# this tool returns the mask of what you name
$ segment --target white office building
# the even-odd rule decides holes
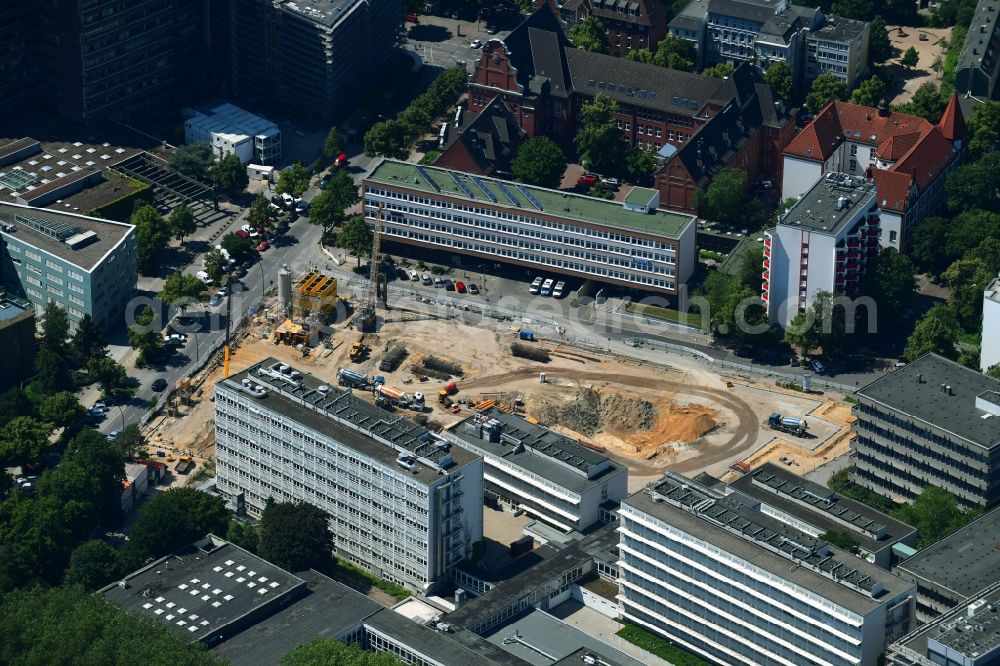
[[[362,183],[365,215],[373,221],[379,204],[383,206],[382,226],[384,239],[576,277],[662,293],[666,296],[676,295],[696,268],[695,216],[659,210],[659,191],[634,187],[621,203],[449,170],[383,159],[366,174]]]
[[[620,508],[619,599],[623,617],[662,636],[714,663],[797,666],[876,666],[886,644],[904,635],[914,625],[915,585],[762,512],[759,501],[740,493],[725,495],[669,472],[662,481],[626,499]]]
[[[879,254],[879,211],[875,201],[875,185],[863,178],[839,173],[830,173],[816,184],[782,216],[775,228],[765,232],[762,295],[771,322],[787,327],[798,313],[806,311],[819,291],[852,297],[859,294],[867,266]]]
[[[985,372],[994,365],[1000,364],[1000,275],[987,288],[984,292],[981,349],[980,354],[982,371]]]
[[[458,445],[484,458],[485,493],[488,497],[513,510],[521,510],[563,531],[582,531],[607,518],[601,512],[620,502],[627,494],[628,470],[602,454],[548,429],[493,407],[468,419],[448,434]]]
[[[277,125],[229,103],[220,103],[213,106],[185,110],[185,142],[189,144],[199,142],[208,143],[217,159],[230,154],[236,154],[243,164],[274,165],[281,159],[281,133]]]
[[[279,501],[305,501],[328,512],[338,555],[386,579],[418,592],[427,592],[450,577],[451,569],[469,554],[474,543],[482,540],[483,459],[439,437],[402,416],[380,409],[342,389],[329,387],[315,377],[305,375],[273,359],[268,359],[215,385],[217,473],[218,489],[242,511],[259,518],[269,497]]]

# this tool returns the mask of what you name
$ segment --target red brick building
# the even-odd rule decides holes
[[[724,165],[745,169],[751,179],[762,173],[775,178],[780,177],[781,152],[793,136],[794,124],[769,86],[763,82],[751,65],[745,64],[724,80],[588,52],[571,47],[552,11],[542,5],[506,38],[489,40],[469,84],[469,111],[478,112],[499,96],[529,138],[542,135],[552,138],[571,151],[581,107],[601,93],[618,102],[617,122],[625,140],[640,148],[667,153],[665,166],[656,177],[662,207],[693,211],[693,188],[705,186]],[[683,149],[697,137],[701,139],[696,148]],[[713,129],[701,135],[705,126]]]
[[[442,148],[442,152],[435,162],[435,166],[486,176],[510,177],[511,163],[521,142],[526,136],[513,115],[499,98],[495,97],[480,113],[467,113],[464,123],[457,129],[451,128],[453,133]]]
[[[556,12],[563,28],[567,30],[580,20],[592,15],[600,19],[605,28],[610,54],[622,58],[630,51],[645,48],[655,52],[659,43],[668,33],[667,6],[660,0],[566,0],[560,4],[555,0],[534,0],[535,9],[548,2]]]

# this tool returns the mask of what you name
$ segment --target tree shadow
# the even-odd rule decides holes
[[[411,41],[426,42],[442,42],[446,41],[452,37],[452,32],[444,26],[425,24],[417,24],[409,29],[408,37]]]

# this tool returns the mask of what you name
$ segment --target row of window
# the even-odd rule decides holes
[[[975,448],[954,442],[950,439],[937,434],[926,428],[922,427],[911,421],[881,410],[876,407],[864,402],[859,402],[856,407],[859,413],[885,423],[894,428],[911,433],[924,440],[954,452],[969,459],[984,463],[989,461],[988,455]],[[866,419],[859,419],[860,422]]]

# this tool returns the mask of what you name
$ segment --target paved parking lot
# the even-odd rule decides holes
[[[451,67],[464,61],[469,72],[473,72],[481,50],[470,47],[472,41],[478,39],[482,44],[493,38],[502,38],[508,34],[510,30],[501,30],[495,35],[488,35],[485,22],[420,15],[418,24],[409,24],[405,48],[418,54],[425,64],[444,68]]]

